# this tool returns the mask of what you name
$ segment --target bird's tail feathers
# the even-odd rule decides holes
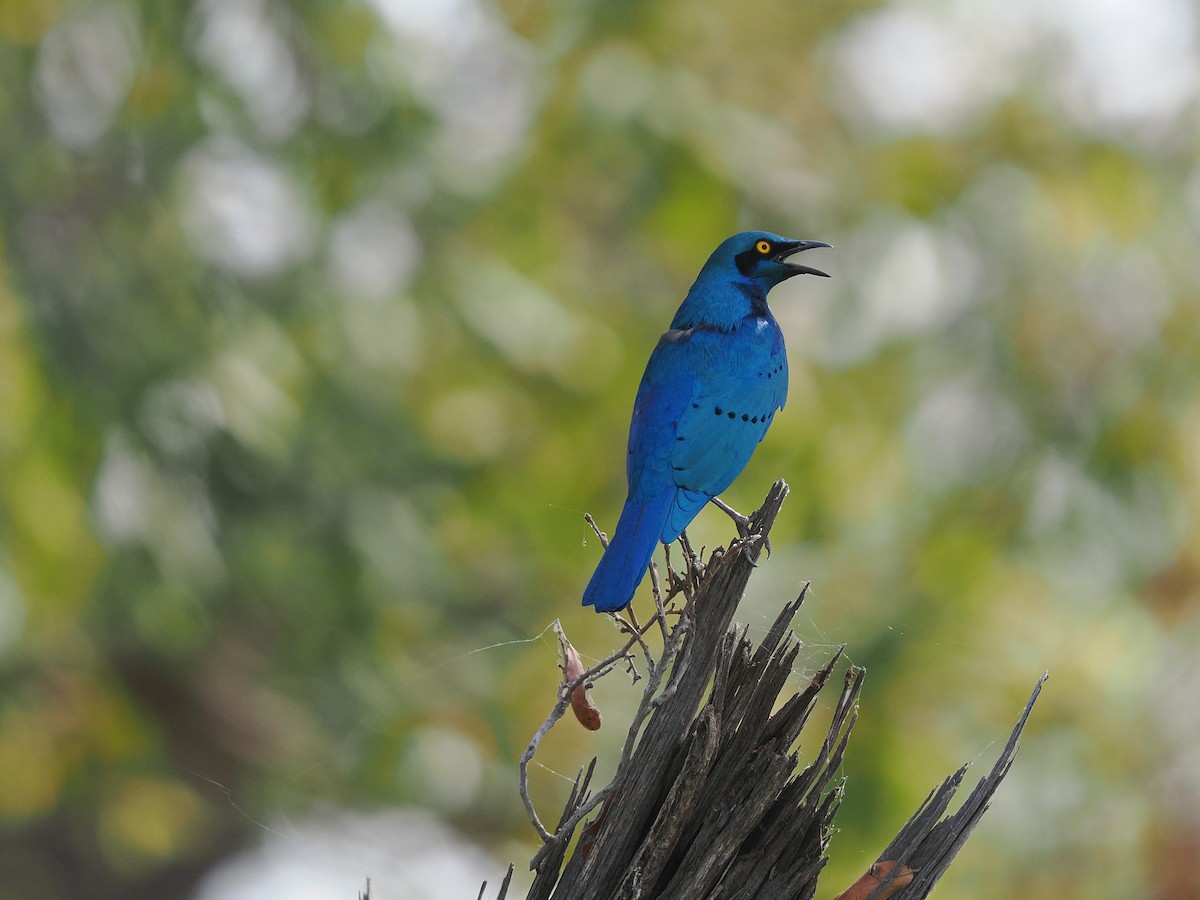
[[[583,604],[594,606],[597,612],[612,612],[627,606],[645,574],[661,535],[677,489],[672,485],[659,494],[644,500],[627,499],[612,538],[583,595]]]
[[[676,540],[682,532],[691,522],[702,508],[712,499],[707,492],[695,491],[684,488],[679,488],[668,512],[661,539],[665,543],[670,543]]]

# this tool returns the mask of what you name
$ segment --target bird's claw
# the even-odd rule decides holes
[[[757,534],[751,531],[751,518],[738,512],[714,495],[710,500],[731,518],[734,523],[739,535],[739,539],[743,542],[741,549],[743,556],[751,566],[757,567],[757,563],[750,552],[755,542],[749,539],[756,537],[760,537],[769,559],[772,551],[772,546],[768,537]]]
[[[742,539],[743,543],[741,549],[742,555],[751,566],[757,568],[758,564],[757,560],[751,555],[751,549],[757,544],[761,543],[766,551],[769,560],[772,548],[769,538],[765,536],[757,534],[749,535]]]

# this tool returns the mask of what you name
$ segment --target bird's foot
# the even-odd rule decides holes
[[[756,567],[757,563],[749,552],[755,543],[748,539],[760,536],[769,559],[772,551],[772,546],[768,537],[755,535],[751,530],[751,518],[739,513],[719,498],[715,496],[711,498],[711,502],[728,515],[734,523],[743,544],[741,550],[744,557],[751,565]]]

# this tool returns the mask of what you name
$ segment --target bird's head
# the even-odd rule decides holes
[[[764,293],[783,281],[796,275],[805,274],[829,277],[827,273],[788,260],[800,252],[819,247],[829,248],[829,243],[813,240],[793,240],[766,232],[743,232],[727,239],[714,252],[705,268],[715,265],[726,271],[730,275],[753,283],[761,287]]]
[[[789,261],[798,252],[818,247],[831,247],[826,242],[791,240],[772,233],[755,231],[736,234],[719,245],[704,265],[672,322],[673,330],[705,324],[725,330],[735,327],[745,316],[769,314],[766,302],[766,294],[778,284],[796,275],[809,274],[829,277],[825,272]]]

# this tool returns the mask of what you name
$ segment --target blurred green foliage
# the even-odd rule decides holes
[[[1200,428],[1196,10],[1163,0],[1130,17],[1076,3],[1042,14],[1004,4],[819,4],[505,1],[0,3],[0,880],[27,897],[185,896],[211,864],[264,834],[260,821],[334,807],[426,806],[506,860],[527,858],[533,837],[515,792],[515,760],[553,700],[555,647],[542,630],[557,615],[586,655],[607,654],[614,633],[577,600],[599,552],[581,513],[611,524],[622,496],[624,427],[644,360],[710,248],[732,231],[751,227],[831,241],[829,283],[791,282],[771,296],[792,348],[791,402],[727,499],[751,509],[776,476],[794,488],[743,612],[756,630],[809,579],[807,667],[842,643],[869,671],[827,883],[844,887],[866,867],[932,785],[966,758],[989,757],[1042,668],[1053,672],[1011,777],[942,888],[953,897],[1193,896],[1199,851]],[[545,746],[534,794],[550,808],[591,753],[610,767],[634,691],[613,677],[596,692],[610,726],[596,736],[559,729]],[[706,513],[692,530],[697,545],[728,542],[728,522]]]

